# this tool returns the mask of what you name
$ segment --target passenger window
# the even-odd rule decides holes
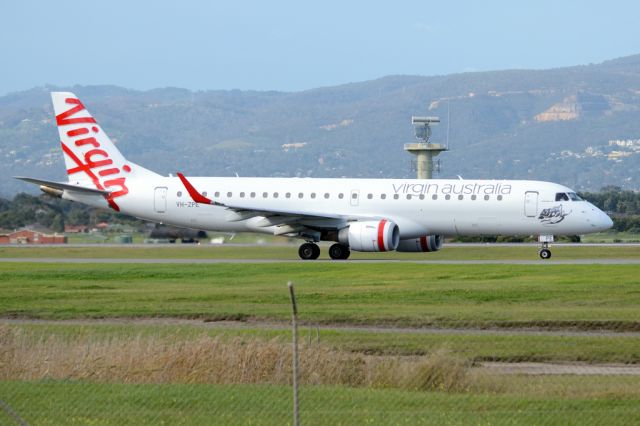
[[[251,192],[250,195],[251,198],[255,198],[256,194],[255,192]]]
[[[220,192],[215,192],[214,195],[217,199],[220,195]]]
[[[182,192],[180,191],[177,192],[177,197],[181,197],[182,196]]]
[[[352,192],[352,199],[357,199],[358,197],[358,193],[354,192],[353,194]]]
[[[263,192],[262,196],[264,197],[262,198],[267,198],[268,197],[268,193],[267,192]]]
[[[330,195],[329,193],[325,193],[324,196],[325,199],[329,199]]]
[[[314,199],[316,198],[316,194],[315,193],[311,193],[311,198]]]
[[[301,200],[303,197],[303,193],[300,192],[298,195],[298,196]]]
[[[240,195],[240,198],[244,198],[245,196],[245,192],[242,192],[238,195]]]
[[[424,200],[425,197],[424,194],[420,194],[419,197],[420,200]]]
[[[500,201],[504,198],[503,197],[502,195],[498,195],[497,198],[498,201]]]
[[[228,192],[227,195],[227,197],[232,197],[232,192]]]
[[[367,196],[368,199],[372,199],[373,198],[373,194],[369,193]]]
[[[386,199],[386,194],[381,194],[380,198],[383,200]]]
[[[343,193],[339,193],[338,197],[339,199],[343,199],[344,198],[344,194]]]
[[[437,200],[438,198],[439,197],[435,194],[432,195],[432,200]]]
[[[273,194],[273,198],[278,198],[279,195],[278,192],[274,192]]]
[[[399,195],[398,194],[394,194],[394,198],[396,201],[399,197]]]
[[[477,196],[475,194],[471,196],[472,201],[473,200],[476,200]]]
[[[205,191],[201,194],[205,197],[207,196],[207,192]]]
[[[569,198],[567,194],[565,193],[556,193],[555,201],[569,201]]]
[[[446,200],[450,200],[451,197],[448,193],[445,197]]]
[[[489,195],[485,195],[484,198],[485,201],[487,201],[491,198],[490,197]]]
[[[411,194],[407,194],[406,198],[407,200],[411,200],[412,199],[412,195]]]
[[[463,200],[464,196],[461,194],[459,195],[458,196],[458,200]]]
[[[286,198],[290,198],[291,197],[291,193],[287,192],[285,196]]]

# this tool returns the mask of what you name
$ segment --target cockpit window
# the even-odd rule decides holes
[[[570,192],[568,193],[556,193],[555,201],[583,201],[583,199],[575,193],[574,192]]]

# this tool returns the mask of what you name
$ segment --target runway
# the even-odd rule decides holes
[[[26,257],[0,258],[0,263],[33,263],[98,264],[230,264],[262,264],[285,263],[307,263],[312,264],[316,263],[339,264],[345,265],[352,264],[369,264],[390,263],[464,265],[538,265],[543,266],[558,265],[640,265],[640,258],[612,259],[557,259],[543,260],[539,259],[525,260],[424,260],[368,259],[341,260],[321,259],[312,261],[293,258],[289,259],[253,259],[231,258],[178,258],[98,258]]]

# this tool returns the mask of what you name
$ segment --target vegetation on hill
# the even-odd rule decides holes
[[[135,91],[112,86],[96,86],[65,88],[43,87],[0,97],[0,170],[4,176],[23,175],[53,179],[66,178],[49,96],[51,89],[73,90],[89,108],[128,158],[165,175],[179,170],[191,175],[244,176],[382,177],[414,177],[410,164],[411,156],[403,151],[403,144],[414,140],[411,115],[434,115],[442,117],[442,124],[434,129],[433,142],[445,142],[449,131],[450,151],[441,155],[441,177],[540,179],[558,182],[581,191],[592,191],[611,184],[627,189],[640,189],[640,55],[593,65],[545,70],[521,70],[469,73],[437,77],[393,76],[371,81],[294,93],[243,91],[217,91],[195,92],[175,88]],[[0,195],[11,196],[20,191],[36,191],[20,181],[5,179],[0,182]]]

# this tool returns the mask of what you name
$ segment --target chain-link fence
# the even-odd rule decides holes
[[[158,332],[164,325],[128,326],[68,324],[46,325],[38,323],[11,322],[0,327],[0,424],[57,424],[61,425],[126,424],[293,424],[292,371],[292,350],[287,329],[276,326],[237,329],[221,327],[202,331],[199,326],[183,327],[174,333]],[[302,424],[638,424],[640,420],[640,370],[632,365],[611,365],[474,362],[442,346],[432,351],[426,346],[423,355],[403,355],[363,349],[347,350],[330,341],[335,330],[302,327],[300,339],[300,419]],[[393,333],[388,330],[368,330],[371,336],[384,334],[393,342]],[[620,337],[637,345],[638,336]],[[361,332],[351,336],[367,343]]]

